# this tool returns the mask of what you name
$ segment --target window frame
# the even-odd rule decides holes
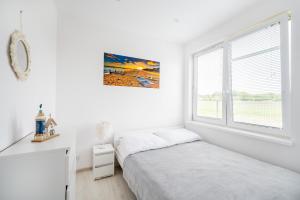
[[[192,102],[192,120],[195,121],[224,126],[225,127],[249,131],[272,136],[290,138],[291,116],[290,118],[291,106],[291,65],[289,57],[290,56],[289,37],[289,30],[288,23],[291,17],[289,13],[286,12],[277,16],[276,16],[246,30],[234,35],[220,43],[213,45],[198,52],[193,55],[193,79]],[[282,128],[273,127],[233,121],[232,80],[231,72],[232,68],[231,63],[231,42],[237,39],[253,33],[277,23],[280,23],[280,48],[281,70],[281,89],[282,123]],[[198,67],[196,61],[197,57],[218,49],[219,48],[223,48],[223,79],[222,118],[220,119],[201,116],[197,116],[197,87],[198,83],[197,70]]]

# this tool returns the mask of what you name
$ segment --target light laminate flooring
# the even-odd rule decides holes
[[[87,170],[81,171],[77,173],[76,182],[76,200],[136,200],[135,196],[129,189],[127,184],[123,178],[121,169],[117,167],[115,170],[115,175],[111,177],[104,178],[96,181],[93,178],[92,170]]]

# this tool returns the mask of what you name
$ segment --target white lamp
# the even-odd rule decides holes
[[[101,121],[103,122],[97,123],[96,128],[96,136],[99,141],[100,144],[110,143],[112,142],[112,138],[113,132],[111,123],[105,121]]]

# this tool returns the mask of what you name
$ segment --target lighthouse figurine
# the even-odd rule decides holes
[[[44,134],[45,132],[45,125],[46,119],[45,115],[42,110],[42,105],[41,103],[39,107],[40,109],[35,119],[36,123],[36,134]]]
[[[53,118],[51,117],[51,113],[49,117],[46,124],[46,117],[42,110],[42,104],[40,104],[39,109],[39,111],[35,119],[36,128],[34,138],[31,142],[43,142],[58,136],[60,135],[56,133],[55,132],[54,128],[57,124]]]

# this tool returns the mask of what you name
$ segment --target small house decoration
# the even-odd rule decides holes
[[[36,123],[36,129],[34,137],[35,138],[31,141],[34,142],[42,142],[48,140],[57,136],[59,136],[59,134],[56,134],[55,131],[54,127],[58,125],[57,124],[53,118],[51,117],[51,113],[46,121],[46,117],[42,110],[42,104],[40,104],[39,108],[40,108],[38,113],[35,119]]]
[[[57,124],[53,118],[51,117],[51,113],[47,121],[45,126],[46,132],[47,134],[48,132],[50,136],[55,134],[55,132],[54,127],[58,125]]]

